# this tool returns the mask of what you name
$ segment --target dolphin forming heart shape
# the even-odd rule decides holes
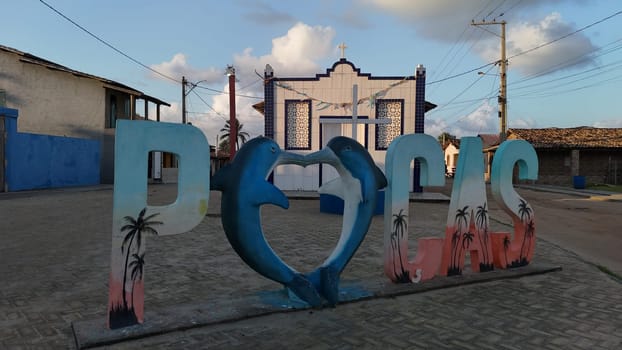
[[[252,139],[243,146],[236,155],[233,161],[215,174],[211,181],[211,189],[222,191],[221,207],[223,228],[228,239],[233,248],[246,264],[262,275],[282,284],[307,303],[314,307],[322,306],[324,298],[332,307],[339,301],[339,276],[362,242],[368,230],[372,218],[378,190],[386,187],[387,183],[385,176],[375,164],[368,152],[355,140],[340,136],[330,140],[325,149],[306,155],[283,152],[273,140],[263,137]],[[266,240],[261,226],[260,213],[260,205],[271,204],[287,209],[290,203],[284,193],[266,180],[276,166],[286,164],[296,164],[304,167],[319,163],[325,163],[333,166],[341,176],[321,186],[319,192],[332,194],[344,199],[344,211],[342,229],[339,241],[327,259],[313,271],[307,274],[302,274],[288,265],[275,253]]]

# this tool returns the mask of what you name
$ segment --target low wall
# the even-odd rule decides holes
[[[13,191],[62,187],[95,185],[100,183],[100,141],[47,135],[43,135],[17,132],[17,112],[13,115],[0,110],[0,115],[4,117],[5,126],[7,131],[6,137],[5,158],[6,162],[5,177],[6,190]]]

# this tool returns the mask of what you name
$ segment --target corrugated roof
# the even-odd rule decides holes
[[[25,63],[39,65],[49,69],[61,71],[81,77],[97,80],[105,84],[106,88],[117,89],[135,95],[143,99],[159,104],[170,106],[170,104],[166,102],[145,94],[142,92],[133,88],[118,82],[79,71],[72,69],[25,52],[12,48],[0,45],[0,50],[15,54],[21,57],[19,60]]]
[[[622,148],[622,128],[599,128],[582,126],[584,127],[566,128],[552,128],[530,129],[508,129],[509,138],[516,138],[525,140],[532,144],[535,148]]]

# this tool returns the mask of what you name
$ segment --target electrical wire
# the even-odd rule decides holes
[[[216,113],[219,116],[225,120],[229,120],[219,112],[217,111],[195,91],[193,90],[192,92],[210,109]]]
[[[559,41],[578,33],[610,19],[621,14],[622,14],[622,9],[606,17],[576,30],[567,34],[545,43],[536,46],[527,50],[518,53],[507,58],[508,60],[528,53],[532,52],[536,50],[552,44]]]
[[[38,0],[43,4],[59,15],[63,18],[71,23],[92,37],[133,62],[152,72],[177,83],[181,83],[182,82],[156,70],[150,67],[127,54],[106,41],[102,39],[82,26],[65,15],[58,10],[47,3],[43,0]]]
[[[181,81],[163,73],[145,64],[129,55],[95,34],[84,27],[61,12],[43,0],[39,0],[41,3],[66,20],[98,41],[131,61],[148,70],[164,78],[180,84],[182,83]],[[224,92],[214,89],[199,85],[194,85],[197,87],[212,91],[217,92],[221,94],[228,94],[228,92]],[[261,97],[237,94],[235,96],[239,97],[257,99],[264,99]]]

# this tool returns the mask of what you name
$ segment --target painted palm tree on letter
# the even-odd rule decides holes
[[[506,267],[508,268],[511,266],[507,256],[507,251],[509,248],[511,244],[511,240],[510,240],[509,236],[505,236],[503,240],[504,253],[505,255]]]
[[[469,206],[467,205],[461,209],[457,209],[455,217],[455,221],[456,231],[453,235],[452,240],[452,266],[449,267],[448,275],[457,275],[461,274],[461,269],[459,269],[459,261],[461,249],[460,250],[461,233],[468,231],[468,221],[467,219]],[[471,235],[471,242],[472,240],[472,233]],[[464,242],[462,244],[464,247]]]
[[[144,267],[144,262],[145,264],[144,257],[145,253],[139,255],[135,253],[131,255],[133,259],[129,266],[131,269],[131,280],[133,281],[131,294],[132,298],[131,302],[133,308],[134,306],[134,288],[137,280],[142,280]]]
[[[520,199],[519,207],[518,209],[521,221],[524,223],[522,224],[527,224],[528,221],[532,221],[531,218],[532,210],[528,203],[524,200]],[[526,262],[526,257],[523,256],[524,249],[526,240],[528,235],[526,231],[523,237],[523,241],[521,245],[520,255],[519,259],[522,264],[524,259]],[[527,228],[526,226],[526,230],[527,232]]]
[[[489,235],[488,228],[488,216],[487,203],[483,203],[485,204],[477,207],[476,216],[476,224],[478,228],[480,244],[484,260],[480,265],[480,271],[488,271],[494,269],[494,265],[490,261],[490,256],[488,256]]]
[[[152,226],[164,224],[160,221],[151,220],[160,213],[156,213],[145,217],[145,215],[147,208],[143,208],[136,219],[130,216],[123,217],[127,224],[121,227],[121,232],[128,231],[124,238],[121,248],[122,252],[125,252],[125,265],[123,279],[123,303],[126,310],[128,309],[125,286],[126,285],[129,259],[132,249],[132,244],[136,242],[135,250],[138,254],[140,250],[143,233],[148,234],[157,235],[158,233]],[[127,243],[127,251],[125,249]]]
[[[395,252],[396,250],[400,261],[400,266],[401,272],[395,271],[395,261],[394,264],[394,272],[398,283],[405,283],[410,282],[409,273],[405,270],[403,265],[400,246],[400,242],[403,240],[404,234],[407,228],[407,215],[403,214],[404,209],[400,209],[399,214],[393,214],[393,231],[391,235],[392,247],[394,251],[393,255],[395,259]]]

